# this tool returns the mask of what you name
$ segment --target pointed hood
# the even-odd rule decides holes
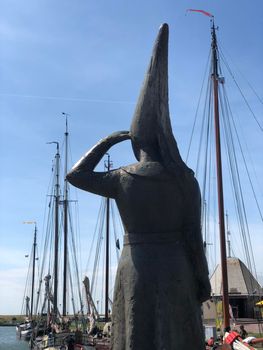
[[[155,148],[157,144],[158,152],[164,165],[169,168],[186,167],[180,156],[176,141],[173,136],[169,113],[168,96],[168,46],[169,28],[167,24],[163,24],[160,28],[155,43],[151,59],[143,84],[136,107],[130,130],[133,149],[137,160],[139,160],[140,149],[143,149],[145,146]]]

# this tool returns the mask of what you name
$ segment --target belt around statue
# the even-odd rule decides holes
[[[143,244],[161,244],[174,243],[178,244],[181,243],[181,236],[182,236],[181,232],[167,232],[146,234],[144,233],[129,233],[124,235],[124,240],[123,242],[124,246],[130,245]]]

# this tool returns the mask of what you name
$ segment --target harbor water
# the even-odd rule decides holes
[[[16,328],[13,326],[0,326],[0,350],[29,350],[29,347],[28,342],[19,339],[16,335]],[[85,349],[90,350],[94,349],[94,347],[86,346],[85,345]]]
[[[0,350],[29,350],[28,343],[24,341],[17,338],[16,335],[16,328],[13,326],[3,326],[5,327],[0,327]]]

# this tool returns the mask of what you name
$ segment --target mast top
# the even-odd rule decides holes
[[[66,128],[65,135],[68,136],[68,116],[70,116],[70,114],[63,112],[61,112],[64,117],[65,115],[66,121]]]
[[[59,142],[55,141],[50,141],[52,142],[47,142],[47,144],[56,144],[57,154],[59,154]]]

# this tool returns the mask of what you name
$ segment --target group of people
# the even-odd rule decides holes
[[[232,349],[230,348],[232,347],[227,344],[223,344],[224,342],[225,337],[221,336],[219,339],[215,339],[212,335],[206,342],[206,349],[208,350],[212,349],[211,350],[223,350]],[[241,339],[242,338],[244,341],[248,336],[248,334],[244,327],[244,325],[240,325],[238,333]],[[228,326],[225,330],[226,333],[224,334],[228,334],[231,333],[231,328],[229,327]]]

